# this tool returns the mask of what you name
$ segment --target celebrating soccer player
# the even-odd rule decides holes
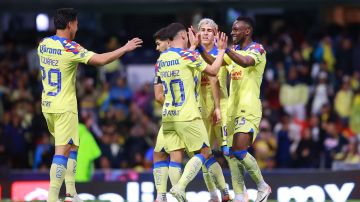
[[[179,180],[181,176],[182,172],[182,167],[183,151],[185,147],[183,143],[180,143],[178,149],[171,151],[170,156],[170,164],[168,161],[169,152],[167,148],[167,143],[164,138],[163,132],[163,128],[161,127],[158,133],[154,150],[154,167],[153,172],[155,185],[157,192],[156,202],[166,202],[167,200],[166,194],[167,190],[167,180],[169,176],[172,185],[175,185]],[[170,45],[170,41],[168,36],[166,32],[166,28],[162,28],[154,34],[154,37],[156,45],[156,49],[161,53],[168,49]],[[160,104],[164,104],[164,97],[163,84],[161,80],[160,76],[155,76],[154,81],[154,90],[155,98]],[[156,73],[158,70],[157,65],[155,71]]]
[[[42,77],[43,90],[42,95],[42,111],[46,120],[49,131],[55,137],[55,153],[50,170],[50,184],[48,198],[49,202],[59,201],[59,191],[65,177],[66,193],[66,201],[81,201],[76,192],[75,185],[76,162],[79,143],[78,126],[78,115],[76,93],[75,85],[76,73],[78,63],[84,63],[92,65],[99,66],[109,63],[120,57],[126,53],[140,47],[142,43],[142,39],[136,38],[129,41],[122,47],[111,52],[101,54],[97,54],[87,50],[72,40],[74,39],[78,28],[77,13],[73,8],[63,8],[57,10],[54,19],[54,23],[56,30],[56,34],[46,38],[41,41],[38,47],[38,52]]]
[[[229,102],[228,106],[227,119],[228,145],[231,147],[232,155],[243,165],[257,185],[258,190],[256,202],[265,202],[271,192],[271,188],[264,180],[255,158],[246,151],[256,138],[262,114],[262,110],[260,97],[260,87],[266,62],[266,53],[262,45],[252,41],[252,37],[254,29],[254,23],[252,19],[247,17],[239,17],[233,24],[231,34],[235,45],[234,49],[227,49],[224,61],[228,65],[231,76]],[[210,63],[215,60],[208,54],[202,51],[202,56]],[[234,201],[244,201],[244,195],[238,195]],[[237,180],[243,183],[243,176],[239,175]]]
[[[213,163],[210,157],[209,143],[206,130],[199,111],[195,110],[197,106],[195,94],[195,88],[194,75],[195,71],[203,71],[211,75],[216,76],[221,66],[227,41],[227,37],[222,32],[218,46],[218,56],[212,65],[208,65],[200,59],[200,57],[194,52],[187,50],[188,36],[185,28],[182,24],[176,23],[172,23],[167,28],[168,35],[171,41],[171,47],[160,55],[157,64],[158,69],[157,73],[164,85],[165,100],[163,107],[163,129],[164,137],[166,142],[172,142],[168,146],[168,151],[173,151],[177,149],[179,144],[184,143],[187,151],[196,153],[188,162],[185,167],[182,175],[177,184],[169,192],[179,201],[186,201],[185,194],[185,189],[187,185],[196,175],[205,162],[210,173],[216,173],[216,169],[220,167],[217,162]]]
[[[210,148],[215,149],[214,145],[226,147],[226,137],[225,133],[227,98],[228,98],[226,85],[227,81],[227,71],[225,67],[221,67],[217,76],[213,77],[201,72],[198,76],[200,89],[198,93],[199,95],[198,101],[200,105],[202,118],[208,133]],[[201,44],[207,52],[213,56],[216,56],[218,51],[215,45],[215,35],[217,34],[218,26],[212,19],[206,18],[199,21],[198,27]],[[229,201],[230,199],[228,190],[221,168],[218,169],[219,173],[214,173],[215,178],[211,177],[205,166],[203,166],[203,176],[208,190],[210,194],[210,202],[218,202],[219,200],[216,190],[217,187],[221,191],[222,201]],[[198,40],[190,40],[191,49],[197,46]],[[199,39],[198,37],[192,36],[193,32],[189,29],[189,38]]]

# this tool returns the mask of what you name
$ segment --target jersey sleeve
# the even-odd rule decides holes
[[[227,71],[230,73],[234,67],[234,65],[232,64],[228,65],[225,66]]]
[[[226,54],[224,54],[224,56],[223,60],[229,65],[233,62],[232,61],[230,57]]]
[[[189,67],[196,70],[201,72],[205,70],[207,66],[207,63],[203,61],[199,54],[194,51],[182,51],[181,54],[182,62],[183,62]]]
[[[72,46],[68,47],[65,46],[66,53],[67,52],[71,52],[71,60],[78,63],[82,63],[87,64],[90,59],[95,53],[84,48],[79,44],[75,42],[73,42]]]
[[[255,44],[254,44],[250,46],[248,51],[247,52],[247,56],[249,56],[254,59],[255,63],[255,65],[253,66],[255,66],[265,59],[265,55],[266,53],[262,45],[257,43]]]
[[[158,69],[159,65],[158,60],[155,65],[155,74],[153,83],[154,85],[158,84],[162,84],[162,81],[158,70],[160,69]]]

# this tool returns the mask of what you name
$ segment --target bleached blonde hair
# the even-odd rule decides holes
[[[218,29],[218,26],[215,22],[215,21],[209,18],[203,18],[203,20],[202,18],[198,24],[198,30],[200,30],[201,26],[205,24],[209,24],[212,28],[213,27],[215,33]]]

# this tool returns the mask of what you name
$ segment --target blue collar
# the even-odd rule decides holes
[[[248,48],[254,44],[256,44],[256,42],[251,42],[251,43],[242,49],[240,46],[241,45],[237,45],[235,49],[236,50],[242,50],[246,51]]]

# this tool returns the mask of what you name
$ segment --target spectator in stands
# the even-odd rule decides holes
[[[122,63],[121,63],[120,59],[117,59],[110,63],[105,65],[101,68],[100,69],[100,80],[103,82],[108,81],[106,82],[114,83],[117,77],[125,76],[125,70]],[[112,38],[111,36],[106,44],[106,52],[109,52],[115,50],[120,47],[120,46],[119,42],[117,38],[113,36]]]
[[[11,157],[11,162],[12,168],[29,168],[28,153],[29,146],[26,140],[25,133],[25,128],[22,128],[21,123],[21,117],[19,117],[16,113],[8,112],[11,117],[11,121],[7,123],[4,127],[4,137],[6,144],[5,144],[7,148],[6,149]]]
[[[337,114],[341,120],[343,126],[347,126],[349,117],[351,112],[352,103],[353,97],[353,93],[350,84],[350,79],[348,76],[344,76],[343,78],[343,82],[341,88],[336,94],[334,102],[334,107]]]
[[[116,85],[111,86],[108,100],[106,101],[108,105],[107,106],[111,105],[115,110],[121,110],[124,114],[128,114],[128,110],[132,97],[132,93],[131,89],[127,86],[125,77],[119,77],[116,81]]]
[[[352,41],[347,37],[341,37],[339,47],[337,48],[336,55],[336,69],[339,73],[340,71],[342,75],[351,75],[353,72],[352,49]]]
[[[336,123],[332,121],[329,121],[326,125],[326,136],[324,141],[325,153],[325,168],[331,168],[332,166],[333,160],[337,154],[338,154],[345,151],[346,147],[348,144],[348,140],[340,133],[336,127]]]
[[[272,133],[271,126],[269,121],[265,119],[263,119],[260,123],[260,133],[259,131],[258,137],[254,144],[255,149],[254,150],[256,159],[257,159],[258,164],[261,169],[267,168],[269,169],[274,168],[275,164],[275,156],[277,148],[277,143],[275,138]]]
[[[43,132],[42,137],[36,147],[34,156],[33,169],[39,169],[43,171],[47,171],[49,167],[50,167],[52,162],[52,158],[54,154],[54,148],[50,141],[50,136],[48,133],[44,133]]]
[[[280,89],[280,102],[284,108],[287,113],[291,116],[293,116],[297,119],[301,120],[305,120],[306,115],[305,106],[308,100],[308,96],[309,92],[308,86],[302,83],[298,80],[298,73],[295,67],[293,67],[289,69],[287,83],[282,85]]]
[[[329,98],[330,100],[331,91],[330,87],[327,82],[327,74],[325,71],[321,71],[319,74],[318,79],[318,84],[316,85],[312,103],[311,113],[316,115],[320,114],[321,107],[325,104],[329,104],[330,102]]]
[[[281,118],[281,122],[275,125],[274,132],[276,134],[277,140],[278,150],[277,148],[276,155],[277,167],[282,168],[289,168],[293,166],[293,155],[296,149],[296,147],[301,138],[300,133],[300,129],[296,124],[292,123],[291,116],[285,113],[286,114],[283,114]]]
[[[308,127],[304,130],[304,134],[299,143],[296,149],[295,156],[295,167],[302,168],[315,168],[316,166],[316,155],[315,157],[316,144],[311,135],[311,131]]]
[[[356,93],[353,99],[352,104],[350,119],[350,127],[352,131],[360,136],[360,87],[356,92]]]

